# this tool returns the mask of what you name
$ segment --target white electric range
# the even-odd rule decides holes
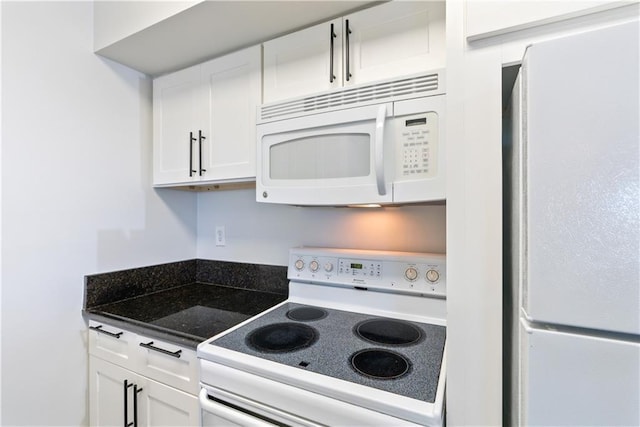
[[[197,351],[200,362],[202,387],[200,397],[204,425],[366,426],[401,425],[443,426],[446,371],[446,279],[445,256],[436,254],[351,250],[318,248],[295,248],[290,251],[288,272],[290,297],[282,303],[200,344]]]

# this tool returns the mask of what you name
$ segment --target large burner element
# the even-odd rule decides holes
[[[294,323],[276,323],[259,328],[252,332],[247,338],[247,344],[254,349],[261,352],[274,353],[281,353],[293,351],[308,347],[314,343],[317,339],[318,335],[315,329],[307,325]]]
[[[387,350],[379,349],[366,349],[358,352],[351,356],[351,363],[354,369],[359,373],[366,376],[378,379],[389,379],[398,378],[406,374],[410,368],[410,362],[403,356]]]
[[[412,344],[420,340],[422,336],[421,330],[409,323],[397,320],[385,319],[374,319],[361,322],[355,328],[355,334],[370,342],[391,345],[405,345]]]
[[[327,316],[327,312],[325,310],[315,307],[299,307],[291,310],[286,313],[286,316],[290,319],[298,321],[311,321],[318,320],[322,319]]]

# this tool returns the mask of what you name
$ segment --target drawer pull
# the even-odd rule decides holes
[[[98,325],[100,326],[90,326],[89,329],[91,329],[103,334],[119,339],[122,334],[123,336],[123,332],[114,333],[102,329],[103,325]]]
[[[155,342],[151,341],[147,343],[140,343],[139,345],[142,347],[162,353],[173,357],[180,358],[182,350],[178,350],[174,352],[154,346],[153,343]]]

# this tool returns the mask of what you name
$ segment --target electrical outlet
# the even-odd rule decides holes
[[[226,245],[225,236],[225,227],[223,226],[216,226],[215,229],[215,245],[218,246],[224,246]]]

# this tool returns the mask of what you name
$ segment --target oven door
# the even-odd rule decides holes
[[[292,415],[244,398],[210,387],[200,389],[199,400],[202,413],[202,427],[217,426],[267,427],[281,426],[302,427],[320,427],[320,425],[299,418]]]
[[[256,187],[257,191],[257,201],[301,205],[344,205],[392,202],[393,156],[393,121],[388,119],[393,116],[393,103],[386,103],[318,114],[261,124],[257,126],[258,142]]]

